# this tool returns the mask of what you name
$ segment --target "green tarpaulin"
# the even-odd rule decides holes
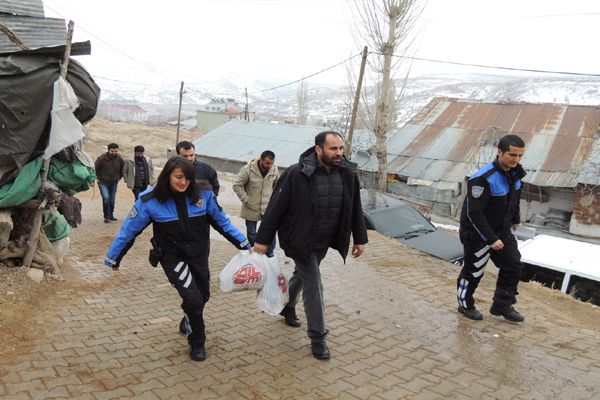
[[[71,227],[68,223],[63,215],[58,212],[47,211],[43,213],[43,228],[46,235],[50,242],[56,241],[68,236],[71,232]]]
[[[69,195],[73,195],[78,192],[84,191],[90,188],[92,182],[96,180],[95,170],[86,166],[77,160],[70,163],[62,161],[56,158],[52,158],[48,178],[49,180],[55,182],[62,191]]]
[[[3,185],[0,189],[0,208],[17,206],[18,205],[28,201],[36,196],[41,186],[41,182],[40,171],[43,165],[43,158],[40,157],[28,163],[23,167],[13,182]]]

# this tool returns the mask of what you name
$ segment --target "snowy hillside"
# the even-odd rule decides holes
[[[577,77],[514,77],[487,75],[425,75],[408,81],[406,95],[401,107],[400,120],[405,120],[419,110],[433,98],[439,96],[495,102],[500,101],[515,101],[591,105],[600,105],[600,79]],[[245,88],[247,88],[250,111],[255,111],[258,118],[263,120],[293,118],[296,113],[296,85],[260,92],[278,85],[277,82],[254,81],[233,77],[229,77],[216,82],[192,83],[186,84],[183,98],[184,114],[193,115],[194,110],[214,97],[233,98],[241,103],[245,102]],[[164,118],[172,118],[174,107],[179,102],[179,85],[175,84],[164,85],[156,84],[145,86],[98,79],[98,83],[102,89],[101,104],[143,104],[146,109],[168,109],[169,113]],[[342,119],[348,115],[350,95],[347,88],[336,86],[314,86],[309,83],[309,113],[313,120],[324,121],[331,119]]]

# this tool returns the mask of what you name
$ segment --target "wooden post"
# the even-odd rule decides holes
[[[348,131],[346,143],[345,147],[346,151],[346,158],[351,159],[352,144],[353,134],[360,99],[360,95],[365,68],[368,50],[367,46],[365,46],[362,53],[362,57],[360,70],[357,85],[353,107],[351,118],[350,126]]]
[[[184,83],[182,80],[181,83],[179,95],[179,102],[178,113],[177,126],[176,137],[176,141],[175,145],[179,144],[180,123],[181,112],[182,104],[182,99],[184,91]]]
[[[27,250],[23,259],[23,266],[30,267],[37,247],[41,227],[43,212],[46,205],[46,201],[42,201],[35,214],[27,245]],[[61,67],[61,77],[66,78],[71,50],[72,39],[74,27],[74,22],[69,20],[68,27],[65,50],[63,60]],[[40,190],[44,189],[44,185],[47,180],[50,162],[50,157],[43,163],[41,179],[41,186]]]

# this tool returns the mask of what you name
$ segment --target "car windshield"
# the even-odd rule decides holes
[[[387,236],[397,238],[401,237],[405,238],[411,234],[434,231],[435,229],[428,220],[415,210],[407,206],[391,207],[372,213],[370,216],[374,226],[377,231]]]

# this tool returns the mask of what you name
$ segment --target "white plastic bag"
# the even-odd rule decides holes
[[[267,278],[263,288],[258,291],[256,300],[258,308],[267,313],[273,316],[278,315],[289,301],[289,294],[286,276],[281,271],[277,257],[268,258],[264,255],[259,255],[263,259],[267,266]]]
[[[235,256],[228,263],[219,274],[220,284],[220,289],[223,293],[244,290],[254,290],[261,289],[265,283],[266,279],[267,269],[266,262],[260,262],[254,254],[250,253],[246,250],[242,250]]]

